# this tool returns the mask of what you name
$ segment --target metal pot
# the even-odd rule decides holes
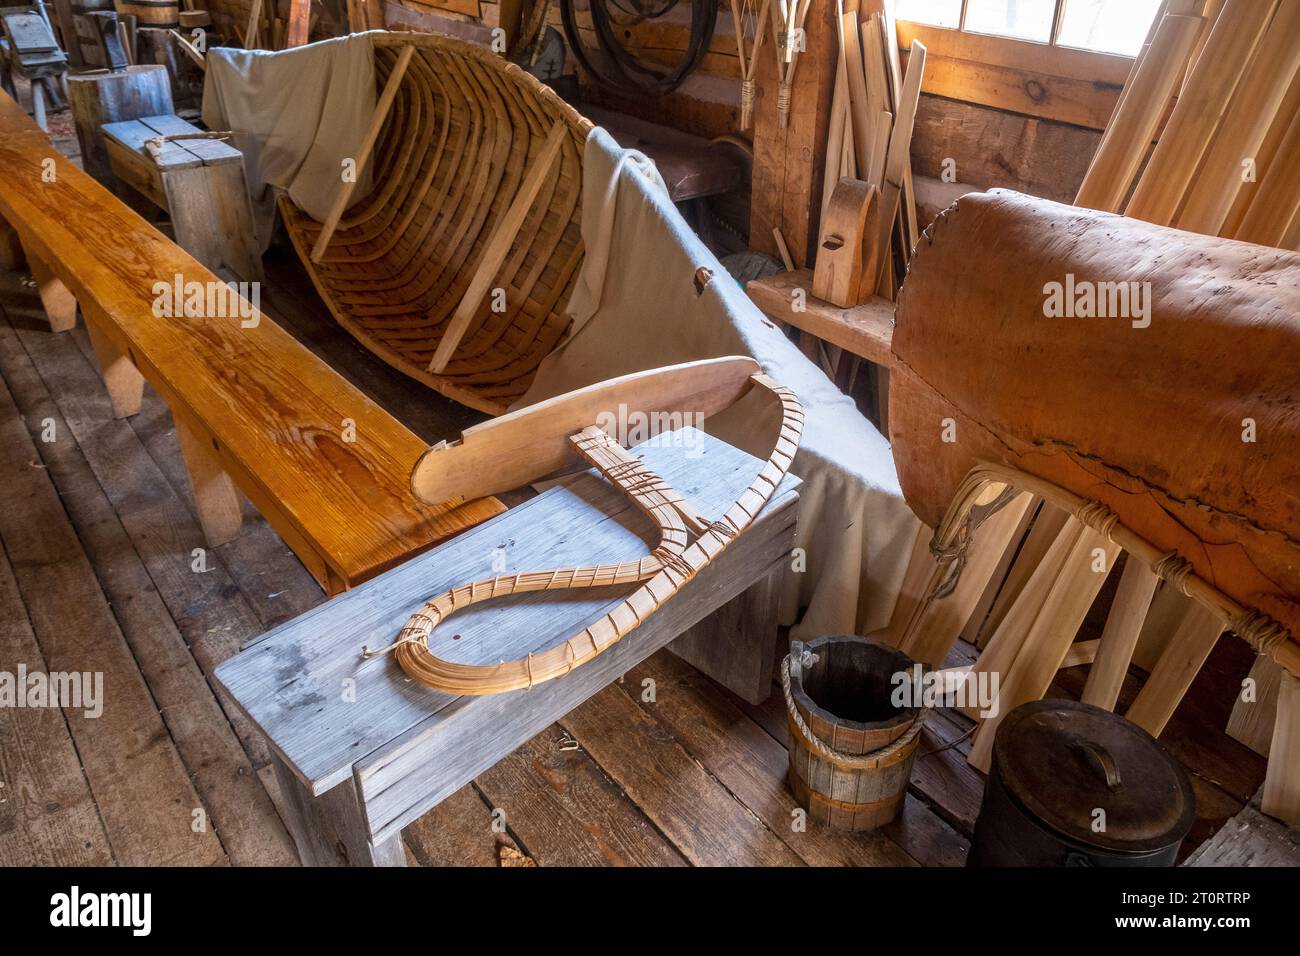
[[[1178,849],[1195,818],[1195,803],[1188,774],[1166,749],[1140,727],[1108,711],[1072,700],[1042,700],[1017,707],[1004,718],[995,735],[991,768],[968,859],[969,866],[1173,866]]]

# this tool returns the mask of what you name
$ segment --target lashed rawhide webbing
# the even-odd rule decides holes
[[[392,647],[366,656],[392,652],[407,675],[435,689],[454,694],[487,694],[525,688],[564,675],[607,649],[642,622],[726,548],[753,521],[778,488],[796,453],[803,423],[803,411],[793,392],[762,374],[754,374],[752,382],[780,404],[783,418],[774,448],[758,474],[722,517],[707,523],[680,493],[601,429],[593,425],[570,438],[577,451],[632,500],[659,527],[660,543],[646,556],[624,562],[518,573],[472,582],[434,596],[410,617]],[[515,660],[491,665],[460,664],[439,658],[428,648],[432,631],[458,609],[496,597],[531,591],[584,588],[640,582],[640,586],[600,619],[557,646]]]
[[[969,546],[980,526],[994,514],[1012,501],[1019,493],[1017,489],[1008,486],[976,516],[974,507],[966,514],[961,528],[954,540],[947,545],[940,545],[937,532],[930,542],[930,551],[939,563],[951,563],[950,571],[935,586],[930,596],[932,600],[942,599],[954,591],[966,566]]]

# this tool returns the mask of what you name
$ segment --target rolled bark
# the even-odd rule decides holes
[[[1000,190],[965,196],[936,221],[919,244],[900,296],[892,345],[898,363],[891,375],[890,434],[904,496],[925,523],[936,527],[966,473],[980,460],[1009,465],[1108,506],[1125,526],[1163,551],[1176,551],[1207,582],[1240,604],[1269,615],[1300,636],[1300,254],[1190,233]],[[1127,316],[1047,315],[1045,305],[1067,298],[1077,307],[1090,283],[1138,283]],[[1147,288],[1145,319],[1135,308]]]

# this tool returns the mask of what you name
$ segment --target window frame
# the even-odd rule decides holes
[[[994,38],[1065,50],[1073,50],[1105,56],[1117,56],[1132,60],[1133,57],[1089,48],[1064,45],[1059,42],[1065,8],[1069,0],[1054,0],[1052,22],[1048,39],[1044,41],[1012,36],[1005,34],[986,33],[969,29],[966,22],[971,0],[961,0],[957,27],[947,27],[914,21],[917,25],[953,31],[973,36]],[[1156,20],[1160,17],[1162,10],[1156,9]]]
[[[962,0],[959,27],[953,28],[900,19],[896,23],[899,45],[904,56],[914,38],[927,47],[927,66],[922,85],[923,91],[947,98],[1103,131],[1137,57],[1056,44],[1066,0],[1056,0],[1050,41],[1039,41],[971,31],[964,28],[969,0]],[[1157,22],[1163,10],[1157,10]]]

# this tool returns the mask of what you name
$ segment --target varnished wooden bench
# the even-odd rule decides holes
[[[486,576],[567,565],[617,562],[645,554],[659,542],[656,527],[626,496],[591,470],[258,638],[215,671],[216,680],[266,736],[273,753],[290,830],[306,865],[405,865],[400,830],[665,645],[745,699],[758,704],[771,692],[776,649],[778,582],[788,566],[797,516],[798,479],[788,475],[756,519],[735,541],[641,624],[598,656],[561,677],[521,690],[482,696],[454,696],[408,679],[389,653],[363,659],[362,651],[390,646],[411,613],[433,594]],[[511,660],[547,649],[606,616],[618,606],[627,588],[529,592],[466,607],[433,631],[429,645],[451,659],[472,664]],[[685,455],[670,440],[640,445],[633,453],[707,516],[720,516],[758,472],[761,462],[716,439],[699,436],[701,455]]]
[[[62,157],[12,99],[0,95],[0,217],[17,233],[54,331],[72,329],[80,305],[117,416],[129,416],[139,409],[144,380],[149,382],[170,407],[193,486],[200,522],[212,547],[237,535],[241,520],[239,491],[248,497],[328,592],[334,594],[371,578],[456,533],[505,510],[494,498],[427,507],[409,493],[408,476],[426,444],[267,318],[155,316],[156,283],[220,283],[219,278],[145,222],[98,183]]]

